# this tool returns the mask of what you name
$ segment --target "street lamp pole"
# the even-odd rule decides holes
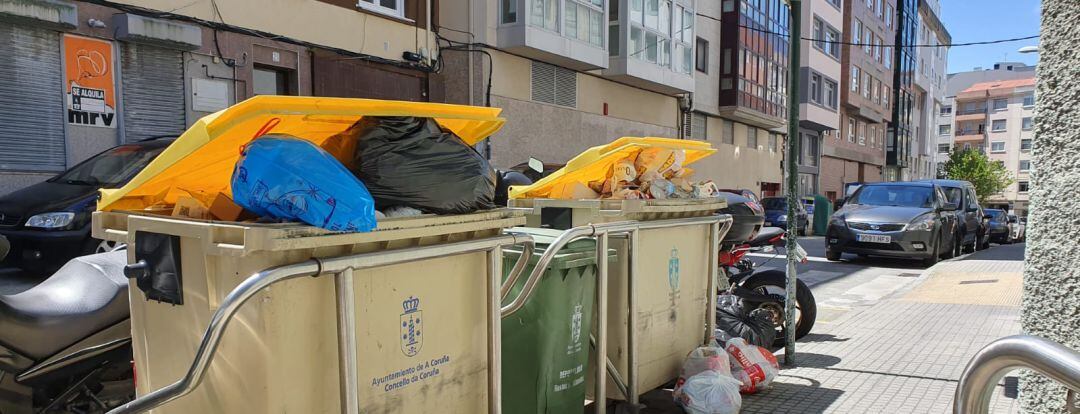
[[[794,366],[796,318],[796,290],[797,234],[798,222],[797,217],[798,155],[800,150],[799,119],[799,81],[801,34],[801,0],[787,0],[790,6],[789,43],[789,85],[787,97],[788,101],[788,133],[786,145],[786,171],[787,225],[786,250],[787,262],[786,268],[785,335],[784,365]]]

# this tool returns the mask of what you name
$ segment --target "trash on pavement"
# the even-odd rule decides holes
[[[734,295],[728,294],[718,295],[716,323],[717,330],[723,332],[729,337],[738,337],[744,339],[748,344],[767,347],[772,345],[775,341],[776,331],[767,311],[757,310],[747,313],[744,309],[740,299]]]
[[[673,393],[674,400],[689,413],[718,414],[738,413],[741,407],[741,399],[740,392],[741,382],[731,375],[729,358],[728,354],[723,348],[708,346],[704,346],[691,351],[684,362],[682,370]]]
[[[252,141],[246,145],[234,171],[231,183],[233,195],[237,204],[261,216],[291,220],[299,220],[311,225],[334,231],[366,232],[376,228],[374,202],[365,185],[331,155],[319,147],[309,142],[284,135],[267,135]]]
[[[380,210],[395,206],[406,206],[437,214],[460,214],[494,208],[496,173],[483,156],[452,132],[444,131],[433,119],[416,117],[366,117],[360,120],[353,170],[367,186]]]
[[[387,209],[382,213],[385,217],[389,218],[398,217],[403,217],[418,216],[424,214],[423,212],[417,209],[411,207],[403,206],[394,206]]]
[[[742,383],[741,392],[747,394],[753,394],[768,387],[779,374],[779,365],[774,355],[768,350],[762,347],[747,344],[742,338],[734,338],[727,341],[726,349],[731,358],[731,367],[732,375]]]

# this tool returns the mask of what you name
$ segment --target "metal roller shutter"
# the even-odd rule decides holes
[[[187,128],[182,52],[138,43],[124,43],[121,52],[121,71],[123,101],[122,105],[125,137],[126,142],[132,142],[154,136],[165,135],[179,135]]]
[[[0,170],[59,171],[65,168],[66,160],[64,126],[65,118],[64,111],[60,45],[60,36],[58,32],[43,29],[0,23],[0,44],[4,45],[4,56],[0,61],[0,162]]]

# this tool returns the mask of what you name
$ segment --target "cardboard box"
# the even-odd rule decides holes
[[[248,212],[238,205],[229,197],[222,193],[218,193],[211,205],[209,211],[210,216],[214,219],[224,221],[241,221],[255,217],[252,213]]]
[[[171,215],[177,217],[182,217],[205,220],[210,218],[210,211],[199,201],[192,197],[179,197],[173,208]]]

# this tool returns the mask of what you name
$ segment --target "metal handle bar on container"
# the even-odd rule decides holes
[[[1041,337],[1028,335],[1015,335],[996,340],[979,351],[966,366],[957,386],[953,410],[954,414],[987,414],[990,399],[998,382],[1007,372],[1021,368],[1031,369],[1056,381],[1075,391],[1080,391],[1080,352]]]
[[[528,235],[502,235],[483,239],[436,245],[366,253],[340,257],[311,259],[298,263],[264,270],[250,276],[231,291],[211,318],[188,372],[178,381],[111,410],[108,414],[140,413],[150,410],[188,394],[198,386],[215,355],[226,328],[236,313],[251,297],[275,283],[296,278],[372,268],[496,249],[503,246],[532,240]],[[494,275],[493,280],[500,280],[502,275]],[[501,338],[489,338],[498,342]]]
[[[527,240],[522,242],[523,248],[522,252],[509,274],[506,280],[502,282],[500,293],[500,301],[504,300],[519,277],[526,267],[534,252],[535,244],[530,236]],[[505,234],[520,236],[527,236],[527,234],[510,231],[504,231]]]

